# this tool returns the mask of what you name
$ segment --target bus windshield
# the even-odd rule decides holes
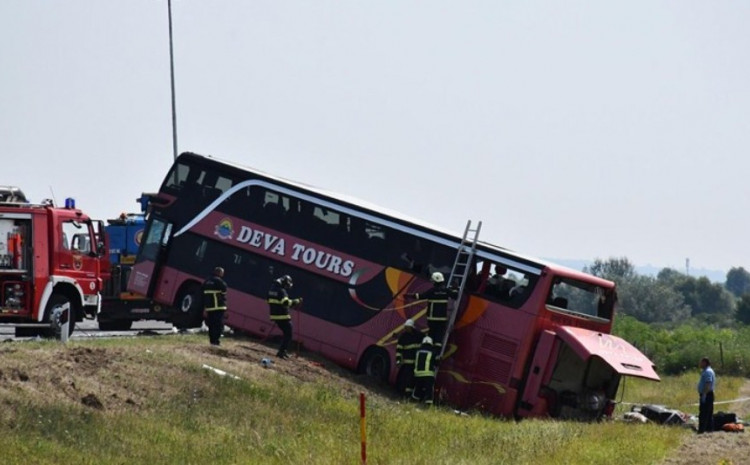
[[[612,317],[616,294],[614,290],[571,278],[557,277],[553,279],[553,284],[546,303],[554,310],[578,314],[598,318],[609,321]]]

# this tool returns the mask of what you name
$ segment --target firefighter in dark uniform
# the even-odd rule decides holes
[[[406,294],[406,297],[416,298],[418,300],[426,300],[428,305],[427,316],[429,335],[433,342],[433,347],[437,354],[441,351],[444,337],[448,321],[448,298],[456,298],[457,292],[455,289],[446,287],[443,274],[439,272],[434,272],[431,276],[432,288],[423,293]]]
[[[433,403],[434,389],[434,384],[436,373],[436,365],[437,357],[434,352],[433,341],[429,336],[425,336],[420,347],[415,354],[414,373],[415,384],[412,399],[419,401],[423,401],[430,406]]]
[[[213,271],[213,275],[204,282],[202,287],[203,292],[204,315],[208,329],[209,340],[211,345],[220,345],[220,338],[223,330],[224,322],[224,315],[227,308],[226,301],[227,285],[223,279],[224,273],[224,269],[220,267],[216,267]]]
[[[292,278],[288,275],[284,275],[274,281],[268,293],[268,300],[270,311],[270,319],[277,324],[283,334],[282,341],[276,356],[280,358],[289,358],[287,351],[289,345],[292,339],[292,327],[291,316],[289,312],[289,308],[302,302],[302,298],[292,299],[288,296],[288,291],[293,285]]]
[[[402,395],[410,396],[414,388],[414,365],[415,355],[421,344],[423,337],[422,333],[416,329],[413,319],[407,319],[404,325],[404,329],[397,341],[396,352],[396,363],[400,368],[397,376],[396,385],[397,392]]]

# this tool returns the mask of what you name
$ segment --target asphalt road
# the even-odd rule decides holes
[[[100,331],[96,321],[88,320],[81,322],[77,322],[71,339],[76,339],[98,337],[112,337],[133,336],[143,332],[149,333],[166,334],[170,333],[174,330],[171,324],[157,321],[142,321],[134,322],[131,330],[127,331]],[[10,325],[0,325],[0,341],[11,340],[27,340],[31,338],[15,338],[15,328]]]

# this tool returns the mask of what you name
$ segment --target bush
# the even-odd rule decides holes
[[[737,328],[718,328],[697,320],[692,320],[673,328],[649,325],[628,316],[619,316],[615,323],[613,332],[637,347],[653,361],[661,374],[679,374],[696,368],[699,361],[704,356],[710,358],[715,369],[725,375],[750,376],[750,328],[745,326]]]

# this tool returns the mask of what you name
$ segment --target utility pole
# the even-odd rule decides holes
[[[689,276],[690,276],[690,259],[688,258],[686,258],[686,275]]]
[[[170,69],[171,87],[171,102],[172,118],[173,152],[174,159],[176,159],[178,155],[177,140],[176,113],[175,83],[174,72],[173,42],[172,35],[172,17],[171,0],[168,0],[168,10],[169,32]]]

